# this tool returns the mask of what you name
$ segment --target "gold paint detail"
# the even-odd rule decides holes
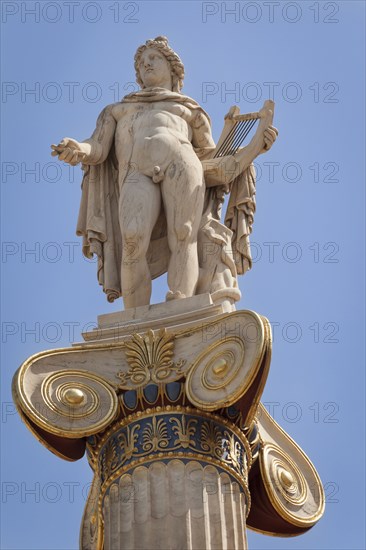
[[[198,421],[194,419],[189,419],[187,423],[185,415],[183,415],[181,419],[174,417],[170,419],[170,422],[174,424],[172,428],[173,433],[178,437],[174,442],[175,445],[179,445],[183,448],[186,449],[190,447],[195,447],[196,443],[194,439],[192,439],[196,431],[196,426]]]
[[[168,334],[166,329],[160,329],[156,336],[151,329],[144,335],[134,334],[131,340],[125,343],[127,361],[130,367],[127,372],[122,370],[117,373],[117,377],[121,380],[121,386],[126,386],[129,381],[136,386],[145,385],[151,381],[155,383],[159,383],[166,379],[173,373],[177,375],[181,374],[186,361],[182,359],[175,363],[173,362],[174,346],[174,335]]]
[[[291,488],[294,484],[294,479],[290,472],[289,472],[285,469],[281,468],[279,474],[279,478],[282,485],[285,489],[290,491]]]
[[[127,432],[114,434],[109,437],[99,455],[99,459],[101,478],[105,482],[116,469],[122,467],[125,463],[133,458],[135,462],[151,458],[154,452],[166,457],[177,451],[183,455],[182,449],[190,449],[197,452],[197,441],[192,438],[196,435],[199,419],[190,417],[188,420],[184,414],[178,417],[169,415],[169,421],[165,412],[148,416],[149,422],[145,424],[142,433],[142,445],[139,450],[136,444],[141,427],[140,423],[133,425],[133,423],[123,427]],[[200,449],[198,451],[200,455],[209,455],[221,461],[241,474],[242,478],[246,481],[248,464],[247,456],[251,462],[250,447],[243,432],[233,434],[231,430],[223,429],[227,424],[218,424],[217,420],[207,419],[201,425]],[[168,434],[168,422],[176,425],[171,430],[179,436],[170,443],[171,439]],[[130,468],[134,466],[130,464]]]
[[[258,424],[261,446],[259,457],[259,464],[264,485],[268,497],[276,512],[289,523],[306,530],[320,520],[324,513],[325,505],[325,495],[321,480],[313,464],[306,454],[269,414],[261,403],[258,409]],[[296,462],[297,469],[301,470],[302,478],[306,483],[307,497],[303,504],[295,506],[286,500],[282,493],[286,490],[280,481],[276,482],[271,481],[271,462],[275,459],[279,459],[282,463],[276,476],[280,475],[283,468],[290,472],[294,479],[294,484],[299,484],[290,464],[284,465],[281,457]],[[287,492],[287,497],[299,492],[299,488],[294,485]],[[270,434],[271,440],[267,442],[268,434]]]
[[[97,477],[101,479],[102,471],[110,473],[100,489],[98,508],[98,514],[102,519],[102,502],[105,494],[112,483],[132,468],[144,465],[149,465],[164,458],[164,460],[183,459],[196,460],[219,467],[235,478],[243,489],[248,503],[247,514],[249,514],[251,500],[248,485],[248,473],[252,464],[252,458],[250,445],[243,431],[223,417],[187,406],[174,406],[169,405],[162,407],[156,407],[136,412],[124,418],[120,418],[101,434],[96,436],[95,445],[87,444],[88,452],[88,460]],[[141,425],[129,426],[132,422],[155,417],[154,423],[151,421],[149,430],[144,432],[146,449],[143,454],[139,453],[132,464],[125,462],[131,459],[138,450],[135,445]],[[185,414],[206,418],[205,439],[206,451],[201,443],[202,451],[197,453],[194,438],[198,419],[191,418],[187,421]],[[227,428],[224,436],[230,441],[229,450],[224,461],[222,449],[218,447],[219,435],[212,427],[210,420],[219,423]],[[159,415],[171,414],[169,421],[172,425],[172,431],[176,437],[173,442],[174,449],[167,451],[164,446],[168,438],[163,423],[159,423]],[[238,460],[238,449],[232,433],[235,433],[244,446],[246,455],[245,461],[247,473],[241,475],[235,470]],[[120,445],[125,456],[122,465],[112,472],[116,459],[116,445]],[[116,442],[116,435],[121,427],[128,427],[130,431],[128,440],[119,438]],[[106,445],[110,445],[107,462],[101,461],[99,456]],[[154,445],[159,452],[152,454]],[[175,417],[174,413],[180,413],[181,417]],[[212,449],[216,455],[211,456]],[[178,450],[184,448],[184,453]]]
[[[215,354],[211,360],[209,360],[204,368],[201,381],[203,386],[209,390],[215,390],[223,388],[232,382],[237,374],[244,359],[244,348],[237,353],[232,349],[224,349],[218,353]],[[220,341],[216,347],[224,347]]]
[[[201,442],[202,457],[214,453],[218,460],[223,459],[223,450],[220,446],[221,437],[218,429],[214,427],[216,422],[227,427],[230,431],[225,431],[225,436],[230,442],[229,452],[225,460],[229,464],[236,468],[237,458],[234,438],[230,441],[230,434],[235,433],[244,446],[246,455],[246,466],[249,472],[253,462],[250,444],[242,430],[233,424],[226,418],[189,407],[167,405],[163,407],[157,407],[132,414],[115,422],[111,427],[101,434],[96,436],[95,444],[87,443],[88,455],[88,460],[93,470],[98,471],[99,455],[105,444],[122,428],[127,426],[130,431],[130,424],[145,418],[156,418],[148,425],[150,429],[143,432],[145,449],[143,456],[139,453],[138,461],[148,459],[154,447],[158,450],[164,451],[168,445],[168,438],[164,423],[159,423],[159,415],[171,415],[169,422],[173,424],[172,431],[177,437],[173,442],[175,451],[179,448],[196,450],[196,442],[193,438],[198,420],[190,418],[188,423],[184,413],[207,419],[202,428],[204,435]],[[129,460],[137,451],[136,447],[132,448],[132,443],[120,449],[124,452],[124,461]],[[137,441],[137,432],[140,428],[140,424],[138,424],[134,435]],[[174,417],[174,413],[180,413],[181,417]],[[170,459],[170,448],[168,454]],[[129,448],[130,452],[125,451]]]
[[[283,449],[272,443],[264,443],[260,456],[260,466],[265,488],[272,505],[279,514],[288,522],[299,527],[307,528],[315,523],[321,516],[323,512],[322,503],[322,489],[321,484],[315,483],[312,477],[309,483],[300,467]]]
[[[242,339],[236,336],[232,336],[215,342],[209,346],[201,353],[193,364],[188,374],[186,384],[186,393],[189,400],[193,405],[205,410],[211,411],[234,404],[245,392],[252,381],[251,373],[246,372],[244,366],[245,352],[245,344]],[[253,372],[257,368],[257,364],[253,364]]]
[[[163,419],[157,420],[156,416],[153,414],[151,424],[148,424],[145,428],[143,432],[143,443],[142,447],[144,451],[149,452],[155,452],[164,449],[169,445],[169,441],[167,427]]]
[[[301,506],[306,501],[307,495],[307,485],[303,474],[293,460],[281,450],[280,454],[277,450],[272,452],[272,458],[270,466],[271,472],[271,477],[276,485],[275,486],[278,493],[280,493],[284,500],[296,506]],[[286,483],[282,482],[285,477]],[[277,456],[274,456],[275,452]]]
[[[118,399],[116,393],[103,378],[90,372],[75,370],[64,370],[52,373],[45,377],[38,392],[29,393],[22,384],[22,380],[18,381],[18,386],[16,390],[16,397],[24,414],[38,426],[48,432],[61,437],[72,438],[80,438],[94,434],[106,428],[115,418],[118,408]]]
[[[41,388],[41,394],[45,403],[52,410],[59,415],[72,419],[83,418],[94,413],[98,407],[99,401],[98,395],[94,388],[88,384],[87,375],[77,375],[74,377],[70,376],[67,370],[62,372],[57,372],[46,377],[43,382]],[[78,392],[83,398],[83,407],[79,410],[75,410],[74,403],[70,403],[65,396],[70,392]]]
[[[118,436],[118,440],[120,448],[127,460],[131,459],[134,453],[137,452],[137,448],[135,445],[138,438],[138,430],[140,429],[140,425],[139,424],[127,429],[127,437],[125,434],[121,434]]]
[[[200,410],[190,406],[172,405],[168,405],[161,407],[159,406],[151,408],[147,408],[142,411],[138,411],[125,417],[119,418],[105,431],[99,435],[96,436],[97,442],[95,446],[87,445],[92,454],[96,457],[107,440],[122,427],[127,426],[133,422],[142,419],[161,414],[169,414],[174,415],[174,413],[194,415],[213,420],[227,427],[233,432],[242,440],[247,452],[247,456],[251,458],[251,451],[249,443],[242,429],[240,429],[228,419],[213,413]],[[252,463],[251,459],[247,468],[250,469]]]
[[[228,363],[225,359],[221,358],[218,358],[214,363],[212,367],[213,372],[217,377],[222,378],[226,373],[229,367]]]
[[[218,456],[219,458],[223,455],[222,436],[218,426],[211,422],[204,422],[202,426],[202,436],[201,443],[202,449],[209,453],[213,456]]]
[[[78,388],[72,387],[71,387],[64,390],[62,395],[61,400],[66,403],[73,406],[80,406],[85,400],[85,395],[83,391]]]
[[[271,362],[272,352],[272,331],[270,321],[265,317],[260,315],[264,333],[264,339],[261,358],[259,362],[262,368],[262,372],[257,390],[252,402],[250,409],[245,419],[243,419],[243,425],[250,426],[258,412],[258,408],[260,405],[260,400],[263,393],[268,376]]]
[[[241,452],[239,442],[235,440],[234,436],[226,431],[225,432],[225,436],[229,442],[229,451],[226,460],[229,464],[232,464],[235,469],[238,469],[240,465],[239,461],[241,457]],[[247,461],[245,456],[242,457],[245,462],[246,466],[245,470],[248,471],[247,465]],[[248,479],[246,474],[245,481]]]

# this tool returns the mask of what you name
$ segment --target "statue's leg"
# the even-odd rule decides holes
[[[197,250],[197,236],[202,214],[205,188],[201,163],[190,147],[182,145],[179,156],[172,161],[166,170],[161,186],[164,205],[166,214],[168,231],[168,240],[171,256],[168,271],[168,283],[171,297],[177,297],[183,295],[187,297],[194,295],[198,279],[199,270]]]
[[[161,196],[159,186],[152,182],[151,178],[133,171],[126,179],[123,184],[120,195],[119,212],[119,218],[122,236],[123,248],[121,272],[122,292],[125,308],[136,307],[149,304],[151,295],[151,277],[146,257],[152,231],[159,215],[161,204]]]

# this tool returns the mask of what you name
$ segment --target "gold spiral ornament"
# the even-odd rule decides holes
[[[83,375],[74,375],[71,377],[66,373],[55,373],[44,380],[41,391],[44,401],[52,411],[59,415],[69,418],[77,419],[92,415],[97,409],[99,400],[97,392],[94,387],[87,383]]]
[[[118,400],[114,390],[102,377],[89,372],[74,370],[66,370],[53,373],[45,377],[38,391],[34,392],[30,402],[26,403],[28,416],[40,427],[59,436],[71,438],[78,438],[97,433],[107,427],[117,414]]]
[[[306,471],[299,467],[289,455],[281,448],[271,443],[265,443],[260,456],[260,464],[266,491],[269,498],[273,506],[282,517],[292,524],[302,527],[311,525],[316,522],[319,516],[320,497],[318,485],[308,478]]]
[[[186,383],[186,389],[187,395],[192,404],[205,410],[214,410],[220,407],[228,405],[235,402],[246,389],[247,373],[243,367],[245,355],[245,348],[243,340],[235,336],[226,338],[225,340],[216,342],[212,345],[199,356],[193,365],[188,375]]]
[[[307,490],[306,481],[302,473],[293,461],[287,456],[284,455],[279,458],[273,458],[271,462],[271,478],[274,480],[275,486],[278,491],[284,499],[286,501],[296,506],[300,506],[306,501],[307,495]]]

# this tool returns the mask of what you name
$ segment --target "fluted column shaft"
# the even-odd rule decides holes
[[[112,484],[103,501],[104,531],[104,550],[160,549],[169,550],[246,550],[245,519],[245,496],[240,490],[239,484],[231,479],[228,474],[211,465],[205,466],[194,460],[185,463],[181,460],[174,459],[166,463],[159,461],[153,463],[149,466],[139,466],[130,474],[124,474]]]

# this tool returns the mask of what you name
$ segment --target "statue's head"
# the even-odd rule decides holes
[[[184,73],[184,66],[178,55],[174,51],[168,44],[168,39],[163,36],[159,36],[154,39],[147,40],[145,44],[139,47],[136,52],[134,60],[135,60],[134,64],[136,73],[136,82],[144,89],[146,85],[141,77],[140,70],[142,61],[148,54],[147,50],[156,50],[166,61],[171,77],[172,91],[176,92],[180,92],[183,85]]]

